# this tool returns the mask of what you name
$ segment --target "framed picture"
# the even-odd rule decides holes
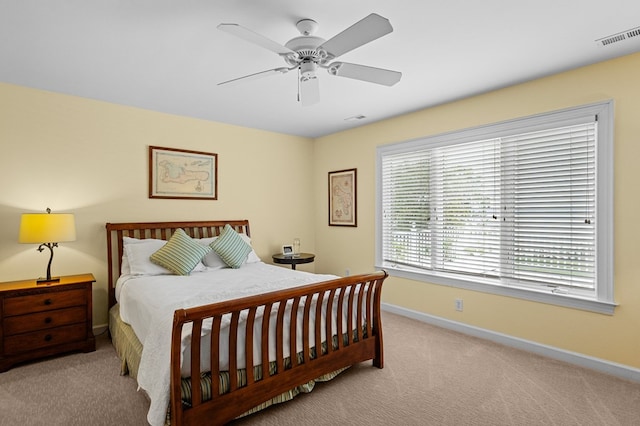
[[[286,256],[293,256],[294,253],[292,245],[283,245],[282,248],[282,254]]]
[[[149,146],[149,198],[180,199],[198,199],[217,200],[217,154],[211,153],[153,146]]]
[[[329,226],[348,226],[357,227],[357,169],[349,169],[345,170],[328,172],[329,215]]]

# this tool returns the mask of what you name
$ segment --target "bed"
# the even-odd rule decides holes
[[[248,220],[220,221],[107,223],[109,326],[112,342],[122,362],[122,373],[132,375],[149,396],[151,403],[148,419],[152,425],[167,423],[177,425],[222,424],[311,390],[316,382],[329,380],[353,364],[372,359],[374,367],[383,368],[383,347],[380,301],[382,285],[387,276],[384,271],[342,278],[334,276],[312,274],[263,263],[252,250],[240,266],[216,268],[204,257],[193,271],[184,276],[133,274],[133,243],[156,244],[169,244],[180,235],[202,244],[225,239],[232,231],[250,246],[250,229]],[[169,303],[160,298],[166,288],[171,299],[178,290],[182,293]]]

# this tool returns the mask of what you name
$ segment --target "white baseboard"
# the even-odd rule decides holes
[[[601,372],[632,381],[640,383],[640,369],[577,353],[507,335],[424,313],[386,303],[381,303],[382,310],[421,321],[426,323],[481,338],[505,345],[569,363]]]
[[[108,328],[108,324],[103,324],[101,325],[94,325],[92,329],[94,336],[97,336],[102,334],[106,332]]]

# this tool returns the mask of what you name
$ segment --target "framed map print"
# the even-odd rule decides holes
[[[328,173],[329,213],[329,226],[348,226],[357,227],[357,169],[348,169],[346,170],[334,171]]]
[[[217,154],[153,146],[149,146],[149,198],[180,199],[198,199],[217,200]]]

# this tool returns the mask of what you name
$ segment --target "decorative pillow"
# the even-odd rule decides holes
[[[246,263],[250,263],[261,262],[261,260],[253,248],[251,248],[251,252],[249,253],[247,258]],[[251,239],[246,234],[242,233],[241,232],[240,236],[250,247],[251,245]]]
[[[173,272],[178,275],[189,275],[207,253],[211,251],[210,247],[204,246],[198,243],[190,237],[181,229],[177,229],[165,245],[150,256],[150,260],[154,263],[163,267]]]
[[[248,255],[252,249],[231,226],[227,224],[217,239],[210,244],[210,246],[228,266],[235,269],[239,268],[247,259]]]

